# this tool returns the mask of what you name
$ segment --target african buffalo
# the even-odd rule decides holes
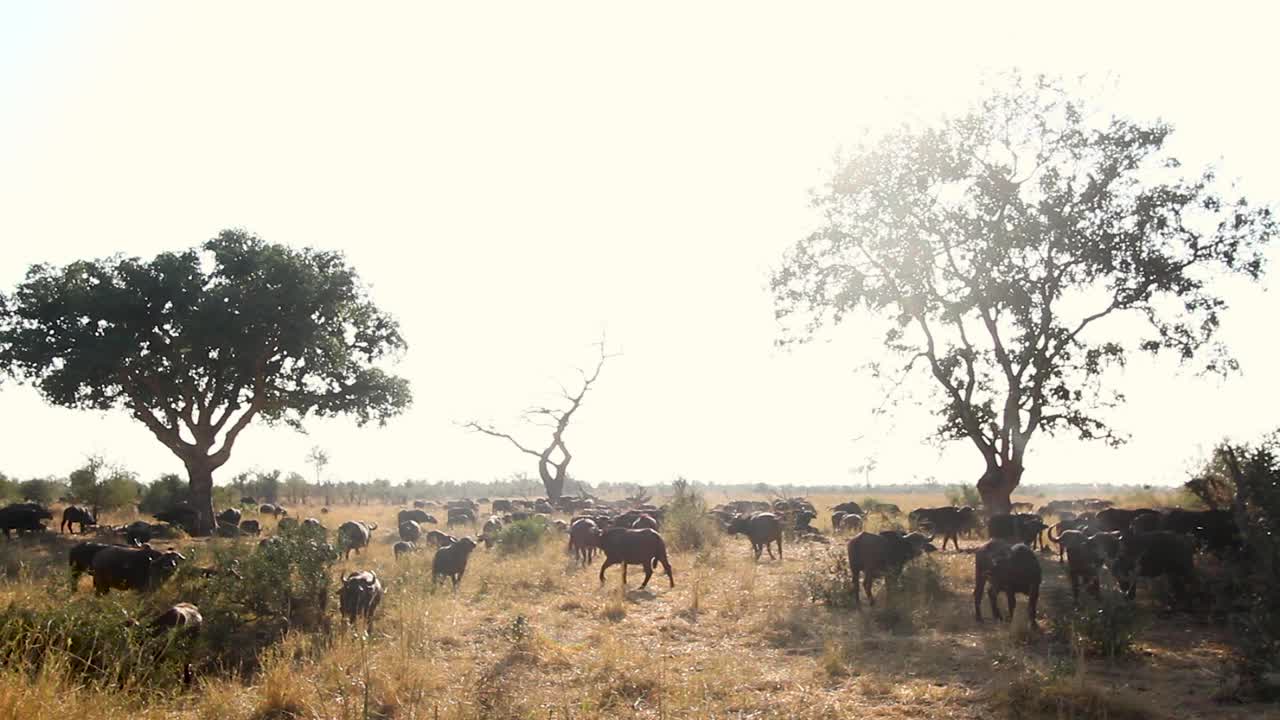
[[[573,520],[569,528],[569,534],[568,549],[570,553],[574,553],[580,564],[584,566],[588,565],[593,561],[595,551],[598,546],[600,532],[595,521],[589,518],[578,518]]]
[[[416,552],[417,550],[415,543],[406,541],[398,541],[393,546],[393,551],[395,559],[398,561],[403,554]]]
[[[467,536],[451,544],[439,548],[434,555],[432,566],[433,585],[442,576],[449,577],[455,590],[458,586],[464,574],[469,557],[476,546],[476,542]]]
[[[875,578],[899,572],[906,563],[925,552],[931,552],[937,550],[931,543],[931,539],[917,533],[905,534],[889,531],[882,533],[862,533],[847,542],[848,561],[853,583],[855,608],[860,606],[858,587],[860,575],[866,573],[864,587],[869,603],[873,606],[872,585]]]
[[[199,519],[199,513],[195,508],[188,505],[176,505],[153,515],[154,518],[160,521],[180,528],[189,534],[193,534],[198,527]]]
[[[477,522],[475,513],[471,510],[467,508],[449,508],[447,518],[447,526],[451,527],[460,524],[468,524],[473,525]]]
[[[149,626],[156,630],[163,631],[174,629],[190,634],[194,634],[199,631],[203,623],[203,618],[197,606],[193,604],[184,602],[175,604],[153,619]]]
[[[431,530],[426,533],[425,537],[434,544],[439,547],[456,543],[459,540],[455,537],[435,530]]]
[[[989,582],[988,595],[992,613],[996,620],[1001,620],[1002,616],[997,599],[999,593],[1005,593],[1008,598],[1010,622],[1016,605],[1016,593],[1028,594],[1028,613],[1030,624],[1035,627],[1039,591],[1042,578],[1041,568],[1034,552],[1025,544],[1020,543],[1010,546],[1005,540],[993,539],[984,544],[975,554],[975,579],[974,602],[976,620],[982,623],[981,601],[984,585]]]
[[[241,510],[234,508],[228,508],[216,516],[217,523],[238,527],[242,517]]]
[[[865,515],[863,508],[858,503],[851,501],[846,502],[835,505],[830,508],[831,510],[860,515]]]
[[[139,548],[112,546],[100,549],[92,556],[91,571],[94,577],[95,592],[105,594],[111,589],[144,591],[152,589],[174,572],[178,563],[186,558],[175,551],[161,552],[145,545]]]
[[[100,551],[111,546],[107,544],[92,542],[81,542],[72,547],[69,552],[69,564],[72,576],[73,590],[81,574],[87,572],[92,574],[92,565],[94,556]]]
[[[1132,600],[1136,595],[1137,578],[1167,576],[1175,594],[1180,600],[1189,601],[1188,589],[1196,584],[1194,561],[1194,549],[1190,540],[1182,535],[1168,531],[1154,532],[1123,536],[1120,542],[1120,550],[1118,556],[1112,564],[1112,573],[1123,592]]]
[[[1108,507],[1098,512],[1095,519],[1095,524],[1100,531],[1118,531],[1127,532],[1137,516],[1143,514],[1154,514],[1159,515],[1157,511],[1150,509],[1127,509]]]
[[[909,515],[909,520],[914,527],[922,527],[935,534],[942,534],[944,538],[941,547],[942,551],[946,549],[948,541],[952,542],[956,550],[959,550],[958,538],[961,533],[976,526],[978,516],[976,510],[971,507],[944,506],[933,508],[920,508],[912,511]]]
[[[400,522],[398,529],[400,540],[412,543],[418,541],[421,537],[422,531],[417,522],[410,520]]]
[[[261,528],[259,521],[250,519],[241,521],[240,526],[241,533],[256,535],[260,534]]]
[[[772,560],[774,556],[770,544],[776,542],[778,546],[778,559],[782,559],[782,527],[777,515],[770,513],[757,513],[750,516],[741,516],[732,520],[727,529],[728,534],[745,534],[749,538],[754,554],[755,560],[758,561],[763,551],[767,550]]]
[[[42,532],[47,529],[41,521],[54,519],[52,513],[43,507],[35,503],[16,503],[0,509],[0,527],[6,539],[10,539],[10,530],[17,530],[20,537],[29,532]]]
[[[408,521],[412,521],[418,523],[428,523],[435,524],[435,520],[423,510],[419,509],[411,509],[407,510],[400,510],[397,515],[397,525]]]
[[[65,508],[63,512],[60,527],[60,533],[65,532],[69,528],[75,533],[74,525],[79,523],[80,527],[79,534],[83,534],[88,526],[96,526],[97,522],[93,513],[86,508],[73,505]]]
[[[648,529],[611,528],[603,533],[599,538],[600,547],[606,556],[599,574],[601,585],[605,582],[604,575],[609,566],[621,563],[623,567],[622,580],[625,587],[628,564],[639,564],[645,569],[645,578],[640,587],[644,588],[651,579],[655,562],[661,564],[669,580],[670,586],[674,588],[674,576],[667,555],[665,543],[662,537],[656,530]]]
[[[376,575],[371,571],[351,572],[343,577],[341,586],[338,592],[339,597],[340,613],[351,624],[355,624],[359,617],[364,617],[368,631],[373,630],[373,616],[383,597],[383,587]]]
[[[342,524],[338,529],[338,544],[342,551],[344,560],[348,558],[353,549],[358,553],[369,544],[373,531],[377,529],[376,523],[366,523],[362,521],[349,521]]]

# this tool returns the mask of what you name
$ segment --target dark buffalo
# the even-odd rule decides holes
[[[1064,531],[1062,546],[1066,548],[1068,572],[1072,590],[1073,601],[1078,605],[1080,588],[1082,583],[1088,592],[1096,598],[1100,597],[1100,572],[1103,565],[1114,554],[1108,544],[1106,534],[1100,534],[1093,537],[1085,537],[1083,532],[1078,530]],[[1078,535],[1078,539],[1069,539],[1071,532]]]
[[[855,607],[859,607],[861,602],[858,589],[860,575],[866,573],[864,587],[869,603],[873,605],[872,586],[875,578],[898,572],[909,561],[925,552],[936,551],[929,538],[917,533],[905,534],[888,531],[880,534],[863,532],[847,542],[848,561],[853,583]]]
[[[420,526],[412,520],[400,522],[398,529],[400,540],[412,543],[416,542],[421,538],[422,532]]]
[[[1155,513],[1145,513],[1136,515],[1130,524],[1127,530],[1128,534],[1138,534],[1158,531],[1161,529],[1163,518],[1161,514]]]
[[[491,508],[491,512],[510,512],[514,509],[511,501],[507,499],[496,499],[492,501]]]
[[[1011,546],[1004,540],[995,539],[987,542],[975,554],[975,580],[974,601],[976,621],[982,622],[981,598],[984,587],[989,581],[988,595],[992,613],[996,620],[1001,620],[1002,616],[997,599],[999,593],[1006,593],[1008,600],[1010,621],[1016,605],[1016,593],[1028,595],[1028,614],[1031,625],[1035,626],[1039,591],[1042,578],[1039,562],[1031,548],[1021,543]]]
[[[449,508],[447,518],[447,526],[451,527],[455,525],[464,524],[475,525],[477,521],[475,513],[468,508]]]
[[[93,555],[91,567],[97,594],[106,594],[110,589],[144,591],[153,589],[176,570],[178,563],[186,558],[175,551],[161,552],[146,545],[139,548],[112,546],[100,549]]]
[[[438,547],[442,547],[448,545],[458,542],[458,538],[435,530],[430,530],[425,535],[426,539],[434,544]]]
[[[595,521],[589,518],[575,518],[569,526],[569,533],[568,550],[575,555],[580,564],[584,566],[588,565],[593,561],[595,551],[599,544],[600,531]]]
[[[127,543],[131,545],[141,545],[150,541],[156,533],[156,527],[145,521],[136,521],[124,527],[123,532]]]
[[[69,528],[75,533],[74,525],[79,523],[80,527],[79,533],[83,534],[88,527],[97,525],[96,519],[93,513],[89,509],[73,505],[64,509],[60,525],[60,532],[65,532]]]
[[[373,523],[366,523],[362,521],[349,521],[342,524],[338,529],[338,544],[343,553],[343,558],[347,559],[353,550],[358,553],[364,548],[368,546],[372,536],[372,532],[377,529],[377,525]]]
[[[630,527],[634,529],[644,529],[659,530],[659,523],[653,516],[647,513],[642,513],[632,520]]]
[[[1128,531],[1137,516],[1143,514],[1153,514],[1158,515],[1157,511],[1150,509],[1126,509],[1109,507],[1099,511],[1095,517],[1095,525],[1099,531]]]
[[[189,534],[194,533],[198,527],[199,519],[199,513],[195,508],[188,505],[178,505],[154,514],[153,517],[161,522],[178,527]]]
[[[238,527],[242,517],[241,510],[234,508],[228,508],[216,516],[217,523]]]
[[[282,506],[270,503],[264,503],[259,508],[259,513],[265,515],[269,514],[277,518],[288,513]]]
[[[467,536],[451,544],[439,548],[434,555],[432,566],[433,584],[442,576],[449,577],[455,590],[464,575],[469,556],[476,547],[476,542]]]
[[[426,502],[421,500],[414,500],[411,505],[415,508],[426,508]]]
[[[393,546],[393,551],[395,559],[398,561],[403,554],[412,553],[417,551],[417,547],[414,542],[402,541],[398,541]]]
[[[340,614],[351,624],[356,624],[357,618],[364,617],[368,631],[373,630],[373,616],[383,597],[383,587],[376,575],[371,571],[351,572],[343,578],[341,587],[338,592],[339,596]]]
[[[1163,516],[1161,529],[1194,537],[1203,548],[1214,552],[1235,548],[1239,548],[1241,544],[1238,527],[1231,512],[1226,510],[1191,511],[1179,509],[1173,509]]]
[[[53,520],[53,515],[49,510],[35,503],[19,503],[0,508],[0,527],[6,539],[11,539],[10,531],[16,530],[20,536],[30,532],[41,532],[48,530],[41,520]]]
[[[837,530],[858,532],[862,530],[864,526],[864,516],[853,513],[848,513],[840,516],[839,525],[833,528]]]
[[[184,602],[175,604],[152,620],[149,626],[158,631],[164,631],[175,629],[188,634],[196,634],[203,624],[203,618],[197,606],[193,604]]]
[[[261,531],[261,527],[259,521],[250,519],[241,521],[240,528],[241,532],[245,534],[259,535]]]
[[[1037,514],[1027,513],[1015,515],[1006,514],[994,515],[989,519],[988,524],[989,538],[994,539],[1000,539],[1010,543],[1020,543],[1035,547],[1038,542],[1041,532],[1048,527]]]
[[[412,509],[408,510],[400,510],[397,515],[397,525],[409,521],[420,523],[435,523],[435,520],[423,510],[419,509]]]
[[[947,506],[943,507],[915,509],[908,517],[913,527],[924,528],[935,534],[942,534],[944,538],[940,548],[945,551],[949,540],[958,551],[958,538],[961,533],[976,526],[978,519],[978,515],[975,509],[967,506],[963,507]]]
[[[1112,564],[1112,573],[1123,592],[1132,600],[1136,595],[1138,577],[1167,576],[1176,597],[1184,601],[1190,601],[1188,590],[1196,584],[1194,561],[1194,549],[1189,538],[1169,531],[1155,532],[1124,536],[1120,542],[1120,550],[1118,556]]]
[[[253,506],[258,504],[256,498],[249,496],[243,496],[240,500],[241,505]]]
[[[775,558],[770,544],[776,542],[778,547],[778,559],[782,559],[782,526],[778,516],[772,513],[757,513],[750,516],[738,517],[731,521],[727,529],[728,534],[744,534],[749,538],[755,558],[758,562],[763,551],[767,550],[771,559]]]
[[[621,563],[623,567],[622,580],[625,587],[628,564],[638,564],[644,568],[645,578],[640,587],[644,588],[652,577],[654,564],[660,562],[669,580],[670,586],[674,588],[674,576],[667,555],[665,543],[662,537],[656,530],[648,529],[611,528],[600,536],[600,547],[606,556],[599,574],[601,585],[605,582],[604,575],[609,566]]]
[[[832,506],[830,509],[834,511],[839,511],[852,514],[865,515],[863,508],[857,503],[852,501],[849,501]]]
[[[72,547],[69,552],[69,562],[72,578],[73,590],[81,574],[86,572],[92,574],[93,570],[93,558],[99,551],[112,546],[107,544],[92,542],[81,542]]]

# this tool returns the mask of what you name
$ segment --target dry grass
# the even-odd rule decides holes
[[[332,528],[350,517],[379,522],[378,540],[365,553],[338,564],[337,572],[371,568],[381,576],[388,590],[372,637],[335,622],[332,634],[291,633],[267,652],[257,673],[245,677],[209,675],[190,689],[167,695],[83,684],[53,657],[44,667],[0,667],[0,720],[48,716],[265,720],[269,718],[761,718],[765,717],[988,718],[994,717],[1259,718],[1270,708],[1219,706],[1210,700],[1224,651],[1215,630],[1178,615],[1142,637],[1144,656],[1118,665],[1092,667],[1025,627],[1024,602],[1013,628],[972,620],[972,545],[929,560],[947,595],[930,601],[919,592],[877,593],[878,605],[858,613],[812,605],[800,589],[799,575],[844,546],[789,542],[785,561],[752,562],[747,542],[734,537],[703,553],[672,553],[677,583],[673,590],[658,573],[646,590],[637,589],[642,574],[634,567],[625,590],[615,567],[602,588],[597,577],[599,563],[580,569],[566,555],[564,538],[558,534],[532,552],[505,557],[478,548],[458,592],[431,585],[429,551],[394,562],[388,537],[396,507],[338,507],[322,517],[314,505],[310,511]],[[70,537],[4,545],[0,568],[17,570],[0,581],[0,608],[12,603],[33,607],[59,602],[66,589],[64,560]],[[181,599],[181,587],[167,587],[153,598],[114,593],[102,600],[136,616],[152,605]],[[217,540],[183,540],[177,543],[204,564]],[[909,508],[943,500],[914,495],[877,498]],[[1050,585],[1065,583],[1056,561],[1044,562]],[[862,493],[813,499],[820,508]],[[90,593],[88,580],[82,580],[78,593]],[[829,528],[826,512],[816,525]]]

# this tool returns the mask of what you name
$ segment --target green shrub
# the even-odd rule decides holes
[[[952,485],[945,488],[945,496],[949,505],[961,507],[966,506],[977,508],[981,506],[981,497],[976,486],[966,485]]]
[[[527,518],[510,524],[502,528],[497,537],[497,548],[500,554],[507,555],[529,551],[538,546],[547,535],[547,524],[542,518]]]
[[[663,538],[674,552],[698,552],[716,547],[720,544],[723,534],[717,521],[707,513],[707,506],[701,494],[684,478],[677,478],[672,487],[673,497],[666,507],[662,528]]]
[[[14,604],[0,611],[0,665],[21,669],[34,674],[47,667],[60,667],[92,686],[131,689],[174,688],[181,683],[183,666],[190,658],[192,639],[180,633],[155,632],[146,625],[154,614],[136,595],[124,595],[121,603],[130,609],[123,613],[121,604],[104,602],[88,596],[73,597],[68,601],[40,608],[20,607]]]
[[[1090,656],[1107,658],[1112,660],[1131,655],[1135,649],[1135,643],[1141,624],[1141,619],[1135,603],[1129,602],[1121,593],[1106,590],[1099,601],[1086,594],[1081,595],[1082,605],[1072,608],[1070,598],[1056,598],[1051,602],[1050,625],[1053,637]]]
[[[808,565],[799,578],[801,590],[808,601],[823,604],[832,608],[854,608],[854,594],[857,589],[853,586],[845,552],[831,551],[826,557],[825,562]]]

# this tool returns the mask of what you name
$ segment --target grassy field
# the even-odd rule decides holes
[[[811,602],[812,591],[840,587],[830,571],[844,550],[842,537],[830,544],[788,542],[783,560],[754,563],[746,539],[727,537],[701,551],[674,551],[675,589],[658,573],[645,591],[636,589],[643,574],[633,567],[626,590],[615,567],[602,588],[596,565],[580,570],[565,552],[565,537],[556,533],[528,553],[506,555],[478,548],[458,592],[430,585],[430,551],[396,562],[391,552],[395,506],[336,507],[322,519],[332,529],[345,519],[373,520],[380,526],[371,549],[337,565],[337,570],[373,569],[388,588],[372,634],[368,636],[333,619],[328,631],[287,633],[247,672],[204,672],[190,689],[170,681],[152,685],[77,670],[72,651],[21,652],[12,638],[0,676],[0,720],[37,717],[242,718],[832,718],[1033,717],[1058,718],[1280,718],[1272,707],[1221,704],[1213,699],[1229,669],[1223,629],[1201,616],[1165,613],[1143,588],[1132,652],[1118,658],[1092,656],[1062,639],[1049,618],[1067,613],[1066,579],[1056,560],[1045,557],[1040,631],[1028,630],[1022,601],[1014,624],[975,623],[972,613],[972,540],[959,552],[937,553],[911,567],[890,593],[877,584],[878,606],[858,611]],[[152,595],[117,593],[94,599],[86,577],[71,596],[65,562],[70,536],[21,540],[0,545],[0,608],[49,609],[79,607],[137,618],[202,592],[191,575],[180,576]],[[201,566],[236,540],[182,540],[173,542]],[[941,503],[941,496],[878,497],[907,509]],[[820,508],[864,494],[810,498]],[[318,505],[297,512],[320,517]],[[814,523],[827,530],[829,514]],[[326,612],[336,617],[336,599]]]

